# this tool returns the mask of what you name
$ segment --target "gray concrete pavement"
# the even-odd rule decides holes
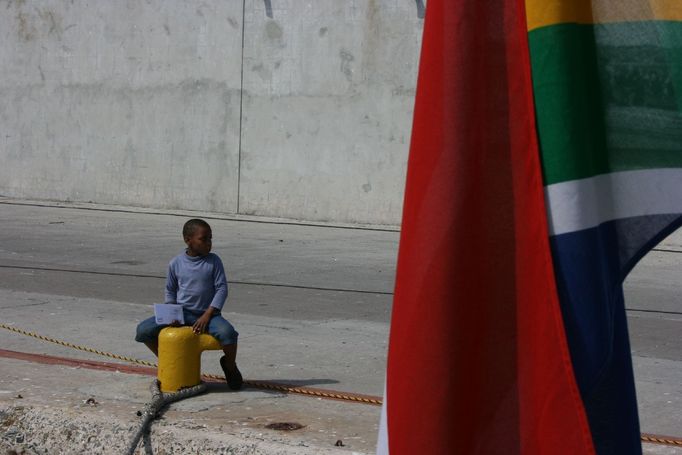
[[[321,402],[310,398],[248,390],[232,394],[225,385],[211,384],[208,393],[173,404],[152,426],[152,444],[157,454],[215,453],[226,454],[260,454],[346,455],[371,452],[374,441],[367,436],[375,433],[376,407],[330,401]],[[126,448],[141,419],[135,415],[149,400],[150,377],[116,372],[107,372],[63,366],[49,366],[4,358],[0,364],[0,454],[11,447],[27,450],[24,454],[122,454]],[[298,431],[286,433],[268,429],[266,425],[275,422],[298,422],[306,426]],[[335,443],[341,439],[343,448],[336,448]]]
[[[214,249],[224,260],[232,286],[225,311],[241,333],[239,363],[248,379],[263,379],[380,396],[383,387],[386,346],[398,237],[397,230],[371,230],[213,219]],[[151,312],[151,303],[161,301],[166,262],[184,247],[179,231],[186,216],[117,212],[24,205],[18,201],[0,200],[0,306],[3,322],[82,345],[151,361],[154,357],[131,339],[136,323]],[[305,453],[307,449],[373,452],[380,408],[249,390],[244,392],[211,394],[172,406],[155,434],[178,441],[189,436],[172,431],[186,425],[206,425],[195,437],[218,445],[252,442],[254,453]],[[682,286],[682,233],[676,233],[642,261],[625,284],[643,432],[682,436]],[[24,406],[28,414],[43,406],[74,415],[112,415],[123,439],[137,418],[134,413],[147,398],[148,377],[83,370],[4,359],[0,360],[0,406]],[[106,359],[0,330],[0,345],[4,349],[96,360]],[[307,427],[289,435],[263,429],[266,423],[295,419]],[[218,374],[217,353],[204,353],[204,372]],[[671,448],[647,445],[647,453],[682,453]],[[96,409],[80,406],[89,395],[102,404]],[[338,450],[332,446],[340,438],[347,446]],[[23,421],[38,421],[33,413]]]
[[[398,232],[212,220],[216,251],[224,260],[230,280],[230,294],[225,313],[241,332],[239,364],[246,377],[380,396],[383,388],[387,329]],[[151,314],[151,304],[162,300],[166,261],[183,248],[180,229],[186,217],[50,208],[19,205],[0,205],[4,235],[0,247],[0,307],[3,311],[3,320],[41,334],[101,350],[154,362],[154,356],[132,339],[136,322]],[[193,419],[208,422],[209,435],[221,434],[216,425],[231,426],[233,432],[238,430],[241,443],[229,440],[224,444],[273,443],[286,453],[302,453],[301,443],[330,451],[338,439],[344,441],[345,451],[373,452],[380,410],[377,406],[342,403],[256,391],[247,392],[212,394],[175,405],[167,415],[169,421]],[[69,384],[75,373],[65,367],[28,364],[2,359],[0,373],[2,380],[0,401],[16,405],[15,393],[27,397],[22,403],[50,403],[51,407],[76,406],[88,392],[103,404],[97,411],[113,412],[124,436],[137,418],[134,413],[148,397],[149,378],[93,372],[78,376],[83,384]],[[83,359],[106,360],[97,356],[0,330],[0,344],[6,349]],[[307,426],[294,434],[279,435],[262,427],[276,420],[297,421]],[[219,374],[218,352],[203,354],[203,372]],[[50,381],[56,393],[70,393],[57,404],[39,391],[51,389]],[[130,399],[121,390],[129,388],[136,391]],[[98,378],[98,385],[86,383],[93,374]],[[182,414],[188,405],[198,410]],[[37,378],[50,377],[46,384]],[[262,453],[275,453],[271,447]],[[129,413],[114,412],[125,408]]]

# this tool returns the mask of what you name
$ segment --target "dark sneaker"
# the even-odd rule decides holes
[[[227,368],[225,364],[225,356],[220,357],[220,364],[222,368],[225,375],[226,381],[231,390],[240,390],[242,386],[243,382],[242,376],[235,363],[234,370],[230,371]]]

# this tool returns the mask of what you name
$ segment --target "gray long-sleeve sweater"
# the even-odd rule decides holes
[[[205,256],[192,257],[183,252],[172,259],[169,264],[166,283],[165,303],[179,304],[188,310],[195,312],[204,312],[210,305],[220,312],[228,295],[228,289],[226,276],[222,262],[216,254],[210,253]]]

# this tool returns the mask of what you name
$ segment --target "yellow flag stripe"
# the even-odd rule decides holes
[[[528,31],[547,26],[564,23],[596,24],[603,23],[625,22],[659,20],[682,21],[682,0],[526,0],[527,23]]]

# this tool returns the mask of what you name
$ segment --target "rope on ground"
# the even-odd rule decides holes
[[[289,393],[301,394],[309,396],[376,405],[382,405],[382,399],[361,396],[354,394],[338,393],[331,391],[325,391],[293,386],[271,382],[259,381],[245,380],[244,385],[255,388],[278,391]],[[129,357],[121,356],[116,354],[105,352],[48,337],[24,330],[0,322],[0,328],[49,342],[72,348],[78,350],[95,354],[131,363],[150,367],[157,368],[156,364]],[[645,442],[675,446],[682,446],[682,439],[671,437],[649,434],[641,434],[641,441]],[[211,375],[202,375],[202,377],[210,379],[224,381],[223,376]]]
[[[156,368],[158,366],[153,363],[136,359],[102,351],[87,347],[56,339],[20,329],[0,322],[0,327],[13,332],[32,337],[45,341],[82,351],[91,353],[127,362]]]
[[[170,393],[164,393],[160,391],[158,381],[154,380],[151,384],[150,389],[152,396],[152,400],[146,404],[145,409],[142,415],[142,421],[138,429],[131,440],[125,455],[133,455],[138,445],[140,439],[144,437],[144,447],[146,455],[153,455],[151,444],[150,431],[151,422],[156,419],[165,406],[176,401],[201,394],[207,390],[207,386],[203,383],[196,386],[180,390],[181,391]]]
[[[678,446],[682,446],[682,439],[672,437],[657,435],[643,433],[641,436],[641,441],[645,442],[664,445]]]
[[[376,405],[382,405],[382,400],[378,398],[374,398],[355,394],[342,393],[302,387],[297,387],[290,385],[273,382],[265,381],[244,380],[244,384],[250,387],[267,390],[279,391],[287,393],[292,393],[330,399]],[[209,379],[213,379],[222,380],[221,376],[207,374],[202,376]]]
[[[267,390],[279,391],[285,393],[291,393],[317,397],[375,405],[382,405],[382,399],[354,394],[320,390],[302,387],[297,387],[285,384],[281,384],[273,382],[245,380],[244,385],[249,387]],[[153,363],[94,349],[34,333],[2,323],[0,323],[0,327],[10,331],[74,349],[135,364],[156,368],[158,366]],[[224,381],[224,377],[215,375],[203,375],[203,377],[215,380]]]

